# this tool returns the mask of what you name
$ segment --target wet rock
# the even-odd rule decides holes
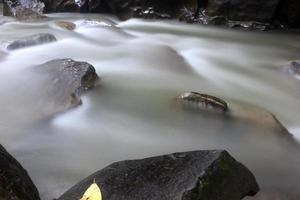
[[[262,127],[272,131],[272,133],[277,134],[284,137],[288,139],[292,139],[292,135],[284,125],[279,121],[275,115],[268,111],[262,108],[256,106],[244,104],[231,104],[230,109],[227,115],[233,119],[231,120],[244,122],[246,123],[250,123],[254,126]]]
[[[17,19],[21,21],[30,21],[43,20],[47,18],[46,16],[38,13],[28,8],[23,7],[19,6],[20,7],[16,7],[13,13],[15,14],[13,16]]]
[[[177,102],[182,108],[191,110],[200,111],[206,110],[213,111],[219,113],[224,113],[223,118],[224,116],[227,120],[231,120],[235,123],[239,123],[238,122],[250,124],[255,127],[264,128],[275,134],[278,134],[285,137],[289,140],[293,140],[292,135],[284,125],[277,119],[275,115],[264,109],[256,106],[246,104],[238,103],[230,103],[230,108],[226,102],[216,97],[210,95],[193,92],[182,93],[177,99]]]
[[[29,0],[25,1],[13,0],[6,0],[4,1],[3,14],[6,16],[12,16],[18,19],[19,20],[26,21],[30,21],[39,20],[47,18],[47,17],[42,14],[43,13],[44,5],[43,3],[37,0]]]
[[[111,11],[106,1],[102,0],[81,0],[77,1],[79,2],[78,4],[80,8],[80,12],[87,13],[111,13]]]
[[[228,106],[227,103],[219,98],[210,95],[194,92],[189,92],[181,94],[178,98],[177,97],[179,103],[185,107],[191,107],[193,108],[207,110],[211,110],[219,112],[225,112],[228,110]]]
[[[68,30],[74,30],[76,28],[76,24],[72,23],[73,22],[63,21],[56,21],[55,24],[60,27]]]
[[[271,22],[278,5],[279,5],[280,0],[267,0],[269,1],[253,0],[242,1],[232,0],[207,0],[206,13],[209,16],[223,16],[230,20],[239,21],[246,21],[267,22]]]
[[[16,159],[14,159],[0,144],[0,199],[3,200],[39,200],[39,194],[37,189],[24,168],[20,164]]]
[[[189,20],[185,18],[191,17],[195,17],[194,16],[198,8],[198,0],[149,0],[151,1],[143,0],[136,0],[132,1],[128,0],[111,0],[107,2],[111,9],[121,20],[125,20],[134,17],[144,18],[151,19],[180,19]]]
[[[290,63],[286,68],[286,70],[288,73],[297,77],[300,77],[300,62],[294,61]]]
[[[44,44],[57,41],[54,35],[46,33],[40,33],[42,34],[37,34],[28,36],[17,40],[12,41],[8,41],[7,44],[6,49],[9,50],[14,50],[23,48],[33,46]]]
[[[247,168],[233,158],[225,151],[212,150],[210,151],[198,151],[182,153],[178,153],[139,160],[123,161],[112,164],[105,168],[95,173],[77,184],[60,197],[59,200],[69,200],[80,199],[85,190],[90,186],[94,179],[101,189],[103,195],[103,199],[108,200],[194,200],[239,200],[248,195],[254,195],[258,192],[259,188],[253,175]]]
[[[49,84],[56,94],[58,96],[62,99],[66,99],[70,102],[71,106],[75,106],[81,103],[80,97],[83,92],[90,89],[94,87],[99,78],[93,66],[86,62],[82,62],[76,61],[68,58],[66,59],[56,59],[37,66],[34,69],[35,73],[39,73],[42,76],[46,76],[47,78],[46,82]],[[66,100],[62,100],[63,103]]]

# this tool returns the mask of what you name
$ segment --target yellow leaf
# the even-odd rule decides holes
[[[83,196],[80,200],[102,200],[102,196],[101,191],[99,187],[96,183],[94,179],[94,182],[86,191]]]

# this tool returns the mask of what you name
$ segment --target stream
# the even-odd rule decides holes
[[[294,200],[300,198],[300,149],[297,144],[291,144],[278,135],[269,130],[250,123],[227,119],[210,113],[181,110],[173,100],[183,92],[194,91],[215,95],[227,101],[231,105],[237,104],[258,106],[272,112],[289,130],[294,136],[296,142],[300,137],[300,81],[282,70],[282,66],[300,58],[300,36],[298,31],[251,32],[206,26],[184,24],[172,21],[147,21],[135,19],[122,22],[111,16],[86,14],[48,14],[49,19],[37,22],[18,22],[0,15],[0,75],[0,125],[1,143],[28,171],[39,190],[43,200],[51,200],[58,197],[77,182],[94,172],[114,162],[127,159],[135,159],[176,152],[206,149],[225,149],[254,173],[262,189],[262,194],[248,199],[273,200]],[[82,105],[70,110],[57,97],[59,88],[47,90],[51,85],[47,85],[37,76],[29,72],[31,67],[58,58],[70,58],[91,63],[95,68],[101,80],[95,88],[82,96]],[[57,37],[57,42],[10,51],[4,49],[5,41],[23,36],[38,33],[51,33]],[[68,21],[76,24],[76,29],[72,31],[56,26],[55,21]],[[267,197],[263,197],[265,191]]]

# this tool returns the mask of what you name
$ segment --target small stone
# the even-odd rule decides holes
[[[178,98],[178,102],[179,102],[185,107],[199,108],[205,110],[211,110],[221,112],[226,112],[228,109],[228,104],[224,101],[217,97],[211,96],[212,95],[203,94],[195,92],[189,92],[181,94]]]
[[[60,27],[71,31],[71,30],[75,30],[76,28],[76,24],[72,23],[73,22],[63,21],[56,21],[55,24]]]

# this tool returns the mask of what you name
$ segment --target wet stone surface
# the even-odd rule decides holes
[[[4,148],[4,147],[0,145],[0,199],[3,200],[39,200],[39,194],[37,189],[24,168],[20,164],[17,160],[12,157]]]
[[[121,161],[113,164],[93,174],[77,184],[60,197],[59,200],[69,200],[80,199],[85,190],[95,181],[101,187],[103,199],[108,200],[200,200],[230,200],[239,200],[248,195],[252,196],[258,192],[259,188],[254,176],[247,168],[230,156],[230,154],[222,150],[209,150],[207,151],[197,151],[171,154],[138,160]]]
[[[188,107],[199,109],[215,111],[220,112],[226,112],[228,109],[228,104],[224,101],[217,97],[211,96],[212,95],[203,94],[195,92],[189,92],[181,94],[178,98],[177,97],[178,102],[182,104],[182,106],[189,108]]]

